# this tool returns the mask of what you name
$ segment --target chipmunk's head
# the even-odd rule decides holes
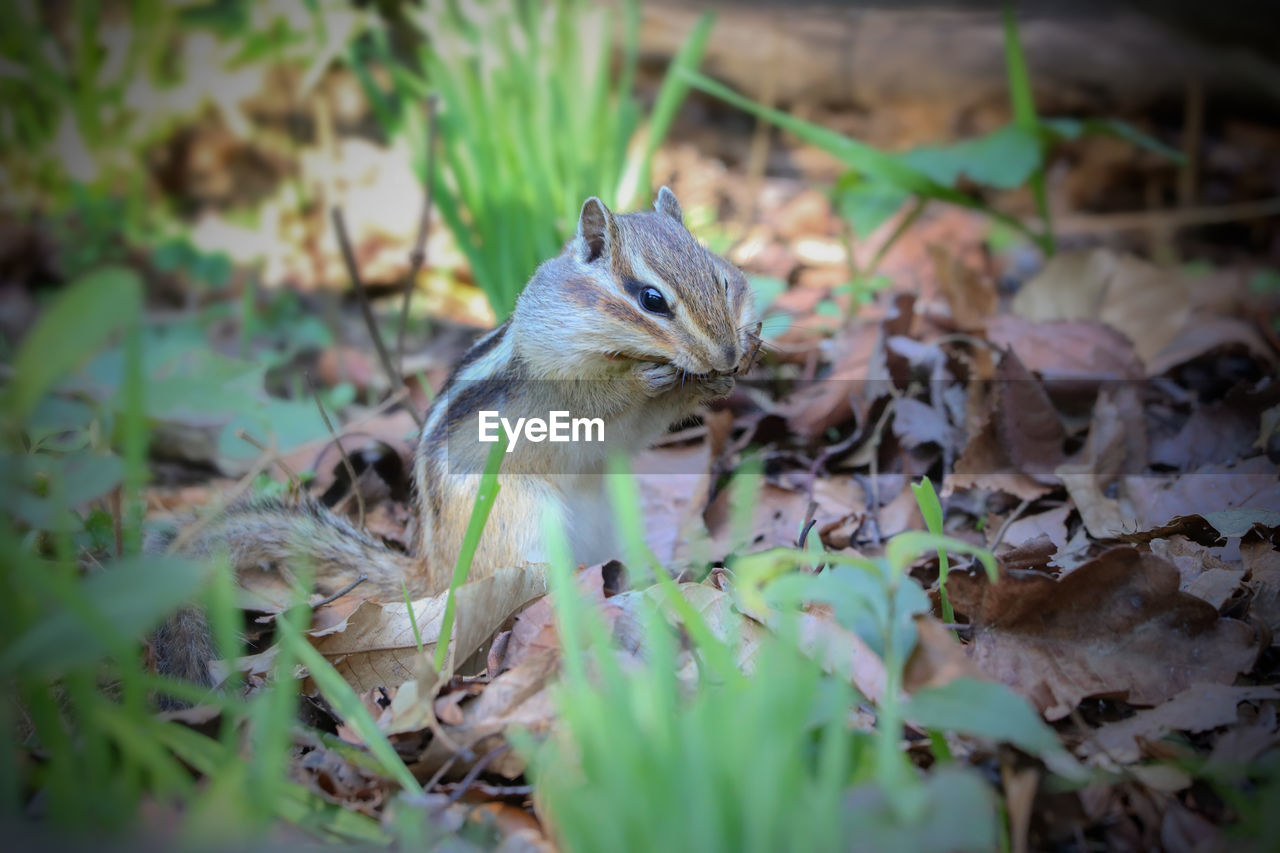
[[[671,363],[695,378],[701,375],[736,373],[747,361],[755,336],[754,303],[746,277],[731,263],[704,248],[684,226],[680,204],[667,186],[660,189],[652,211],[614,215],[598,198],[588,198],[582,207],[576,235],[556,264],[555,275],[537,275],[521,299],[525,308],[559,302],[562,337],[571,337],[571,346],[583,361],[603,358]]]

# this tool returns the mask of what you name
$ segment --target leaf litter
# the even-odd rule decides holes
[[[836,551],[878,557],[892,534],[925,526],[909,484],[929,475],[940,484],[947,534],[994,549],[1002,572],[994,585],[953,558],[947,588],[961,624],[944,627],[937,611],[915,617],[917,644],[905,670],[905,696],[951,689],[973,706],[983,684],[1001,685],[1025,698],[1053,728],[1057,745],[1000,767],[1003,791],[1018,835],[1045,839],[1085,831],[1116,840],[1138,823],[1163,837],[1219,838],[1221,816],[1182,796],[1193,778],[1170,762],[1175,755],[1235,767],[1277,749],[1280,661],[1271,646],[1280,635],[1280,479],[1266,449],[1276,423],[1275,353],[1250,324],[1228,313],[1205,315],[1195,287],[1136,258],[1100,249],[1060,253],[1011,300],[960,253],[905,243],[932,273],[917,292],[890,291],[829,337],[802,331],[806,301],[783,289],[777,304],[791,306],[793,324],[763,368],[704,418],[702,427],[675,434],[637,462],[648,543],[663,565],[686,580],[677,590],[717,633],[732,640],[737,665],[750,674],[755,646],[773,627],[735,609],[725,558],[814,542]],[[427,664],[438,640],[444,597],[406,603],[362,601],[358,590],[317,610],[311,640],[355,689],[419,778],[454,798],[459,781],[497,808],[522,801],[524,762],[509,745],[511,732],[549,733],[558,725],[551,695],[560,672],[560,647],[543,571],[507,570],[461,588],[453,661],[470,666],[442,679]],[[882,654],[820,605],[810,605],[801,623],[801,646],[862,696],[852,724],[871,727],[886,685]],[[641,662],[647,652],[637,613],[659,601],[654,588],[619,589],[617,563],[581,571],[578,578],[627,661]],[[327,751],[316,750],[294,770],[310,788],[374,814],[386,790]],[[763,250],[757,271],[795,281],[798,268],[822,273],[825,255]],[[1067,774],[1076,759],[1104,774],[1079,791],[1050,795],[1069,807],[1043,810],[1048,776]],[[372,414],[362,427],[407,459],[410,424],[402,415]],[[762,466],[748,512],[739,512],[725,480],[750,453]],[[285,590],[255,587],[267,580],[244,577],[244,606],[270,615],[286,606]],[[809,204],[786,228],[824,240],[837,231],[823,206]],[[949,736],[959,761],[980,761],[1000,733]],[[917,560],[911,571],[938,602],[938,560]],[[370,509],[401,507],[385,518],[406,520],[402,502],[376,493]],[[252,656],[239,667],[258,674],[245,688],[256,690],[267,667]],[[795,241],[761,224],[756,232],[783,249]],[[945,213],[951,231],[978,240],[972,226]],[[691,685],[697,668],[686,646],[680,673]],[[406,538],[396,523],[382,522],[384,536]],[[297,469],[311,464],[297,453],[286,458]],[[360,741],[339,719],[339,736]]]

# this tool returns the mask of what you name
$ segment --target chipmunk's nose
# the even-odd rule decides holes
[[[721,373],[730,373],[734,372],[741,358],[736,343],[730,343],[724,345],[719,352],[719,358],[714,361],[713,365],[716,372]]]

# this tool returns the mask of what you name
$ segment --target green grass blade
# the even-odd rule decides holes
[[[911,484],[913,492],[929,532],[940,537],[944,534],[943,523],[943,510],[930,478],[924,477],[919,484]],[[954,612],[946,590],[946,580],[949,566],[946,548],[940,547],[937,550],[939,561],[939,591],[942,616],[945,623],[954,623]]]
[[[378,728],[376,723],[357,695],[332,665],[308,642],[300,631],[286,621],[281,621],[278,626],[280,641],[308,671],[322,693],[344,720],[362,739],[372,755],[379,763],[383,772],[411,793],[422,794],[421,786],[399,757],[394,748]]]
[[[444,672],[455,614],[457,589],[465,582],[471,567],[477,547],[500,488],[498,476],[507,444],[507,435],[500,430],[498,438],[489,452],[453,574],[436,648],[434,665],[437,672]]]
[[[1034,138],[1040,139],[1039,120],[1036,111],[1030,75],[1019,35],[1016,17],[1011,4],[1006,4],[1004,11],[1004,43],[1011,104],[1015,125]],[[1052,254],[1056,246],[1048,201],[1044,162],[1030,176],[1029,181],[1037,208],[1042,221],[1044,238],[1042,246],[1046,248],[1048,254]]]

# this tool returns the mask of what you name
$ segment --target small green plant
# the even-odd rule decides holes
[[[931,480],[926,477],[917,484],[910,484],[928,531],[932,534],[940,537],[944,534],[943,523],[943,510]],[[939,589],[940,605],[943,621],[949,624],[954,623],[954,612],[946,590],[946,582],[949,566],[946,548],[939,547],[937,551],[939,562]]]
[[[411,15],[419,30],[429,38],[409,64],[395,59],[386,32],[374,31],[351,47],[350,60],[384,129],[394,137],[404,136],[415,153],[419,175],[426,177],[428,138],[425,98],[439,97],[438,128],[442,168],[436,171],[433,197],[499,320],[508,315],[521,288],[540,262],[557,254],[575,229],[581,203],[593,195],[622,210],[649,191],[649,165],[688,89],[677,70],[697,67],[710,31],[712,17],[703,15],[679,51],[648,116],[644,116],[634,91],[639,23],[637,3],[624,1],[621,56],[614,51],[611,10],[579,0],[560,0],[547,4],[492,0],[466,5],[448,1],[427,3]],[[393,84],[388,91],[375,83],[375,67],[389,70]]]
[[[1005,10],[1005,53],[1013,117],[1010,123],[985,136],[948,145],[920,147],[898,154],[888,153],[824,127],[755,102],[704,75],[685,67],[677,70],[690,85],[765,120],[838,158],[849,170],[834,187],[837,207],[858,239],[865,239],[910,201],[906,214],[876,249],[868,262],[853,269],[852,293],[855,297],[874,285],[881,260],[931,201],[943,202],[980,212],[1032,242],[1048,255],[1057,247],[1048,207],[1045,172],[1053,144],[1087,134],[1112,135],[1181,162],[1181,153],[1116,119],[1040,119],[1035,110],[1029,74],[1012,10]],[[961,179],[981,189],[1008,190],[1029,185],[1035,201],[1040,223],[1028,223],[992,207],[980,197],[959,187]]]
[[[1058,740],[1026,703],[1003,686],[967,681],[916,693],[907,701],[900,695],[903,670],[916,638],[913,616],[929,609],[926,595],[905,572],[915,554],[940,547],[976,554],[989,572],[995,571],[991,555],[960,542],[924,533],[903,534],[890,542],[884,559],[871,560],[804,549],[777,549],[732,559],[733,599],[704,598],[698,607],[663,571],[643,543],[639,496],[630,477],[614,468],[609,484],[630,567],[656,571],[657,587],[630,595],[642,596],[642,662],[622,667],[610,634],[570,580],[570,560],[563,533],[555,524],[548,529],[552,592],[564,661],[564,677],[554,699],[562,726],[540,744],[528,735],[517,739],[553,826],[566,850],[844,850],[855,844],[866,849],[958,850],[994,848],[1000,831],[995,798],[981,778],[950,763],[921,776],[899,748],[903,721],[940,731],[967,732],[1009,741],[1034,754],[1062,756]],[[852,730],[849,715],[859,699],[831,647],[804,645],[798,627],[803,602],[829,605],[841,629],[854,632],[883,658],[886,674],[874,733]],[[816,575],[801,569],[817,561],[828,567]],[[689,653],[681,653],[681,637],[688,637]]]
[[[297,719],[296,661],[306,664],[329,701],[364,738],[377,771],[414,793],[418,786],[346,684],[301,636],[310,616],[302,592],[278,624],[283,643],[268,684],[246,699],[211,693],[204,687],[150,675],[140,641],[177,607],[199,601],[209,615],[216,644],[226,660],[241,654],[232,575],[225,560],[202,564],[166,555],[142,552],[142,488],[147,475],[147,411],[158,388],[146,375],[148,339],[142,328],[142,286],[135,273],[111,267],[87,275],[60,292],[14,354],[13,371],[0,394],[0,547],[5,553],[0,588],[9,608],[0,628],[0,687],[7,698],[0,716],[7,748],[0,763],[0,815],[11,822],[31,814],[33,792],[49,825],[60,832],[136,832],[144,803],[179,806],[182,816],[173,839],[182,845],[250,839],[283,819],[319,838],[349,843],[386,843],[392,839],[375,821],[324,801],[288,776]],[[220,709],[221,735],[211,737],[155,715],[151,697],[162,694]],[[117,342],[116,384],[100,398],[84,393],[82,375],[104,348]],[[205,778],[197,786],[191,767]]]

